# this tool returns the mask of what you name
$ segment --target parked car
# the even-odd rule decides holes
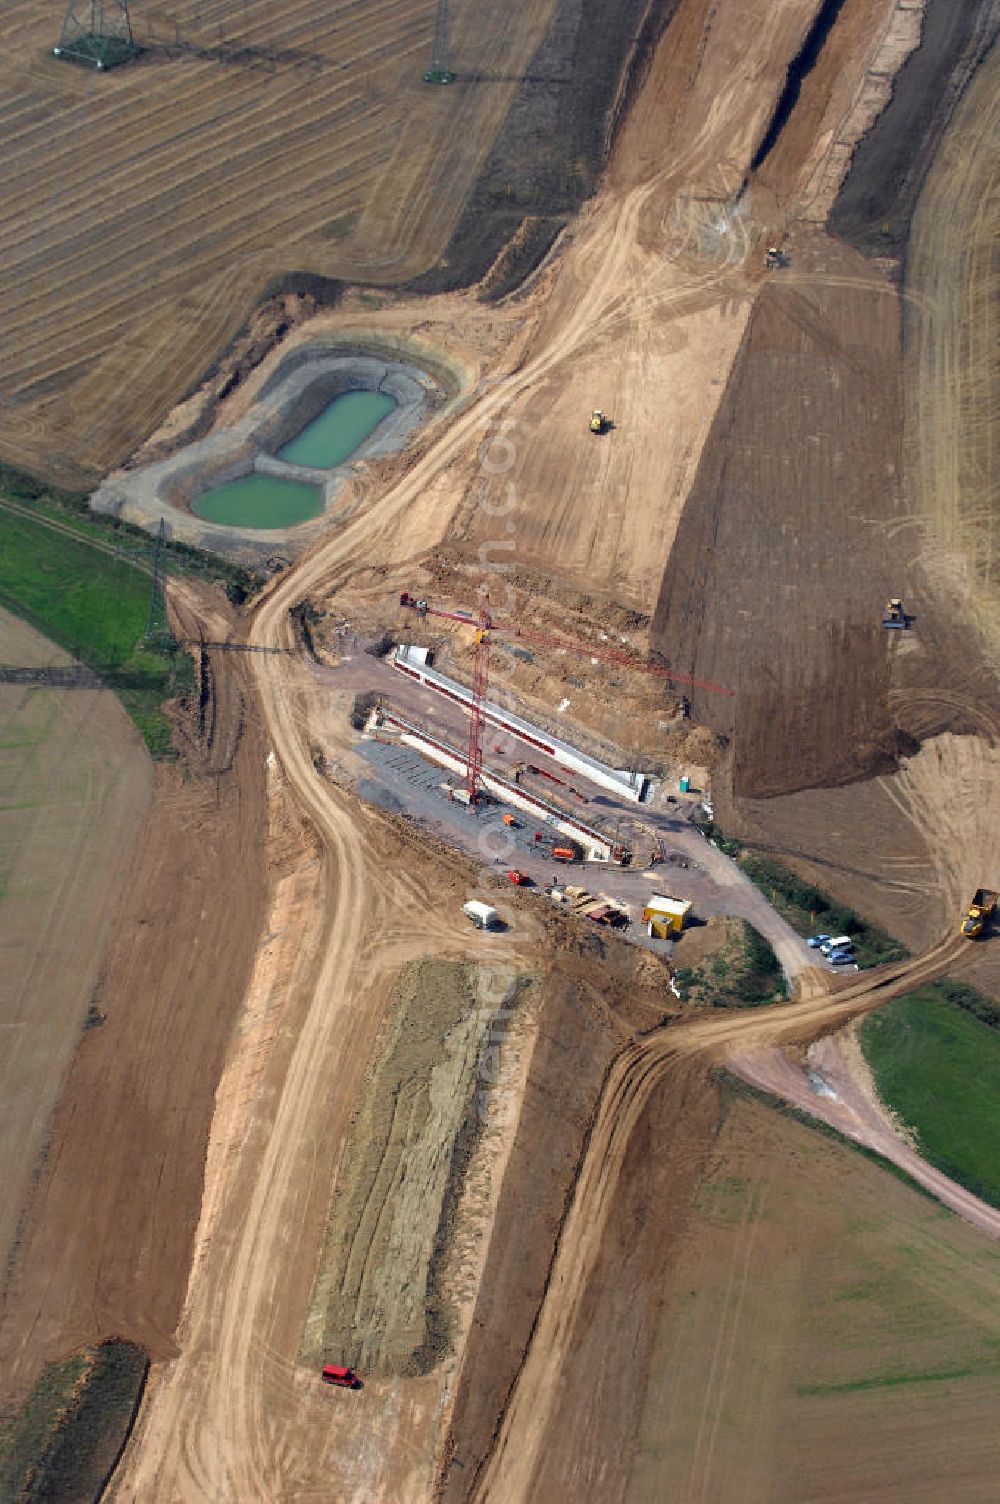
[[[834,950],[853,949],[853,940],[851,936],[847,935],[841,935],[825,940],[819,948],[822,954],[828,958]]]
[[[856,957],[853,949],[842,948],[834,951],[829,954],[827,958],[830,963],[835,966],[839,965],[856,964]]]
[[[808,937],[807,944],[810,948],[819,948],[832,938],[827,934],[819,934]]]
[[[361,1388],[361,1381],[353,1370],[349,1367],[328,1363],[323,1366],[321,1375],[323,1382],[339,1387],[344,1387],[352,1389]]]
[[[524,872],[516,869],[510,869],[507,874],[509,879],[514,885],[521,886],[527,886],[531,885],[532,881],[531,877]]]

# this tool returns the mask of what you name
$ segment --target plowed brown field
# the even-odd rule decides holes
[[[265,0],[207,10],[193,0],[135,15],[149,49],[137,62],[103,76],[52,58],[60,15],[17,0],[0,19],[0,127],[5,144],[0,172],[0,312],[5,334],[0,362],[0,449],[7,460],[73,484],[94,479],[130,452],[191,386],[240,326],[269,282],[287,271],[375,282],[402,282],[429,267],[441,253],[548,22],[552,3],[461,7],[452,20],[452,53],[469,81],[445,90],[421,82],[432,39],[433,8],[414,0],[274,5]],[[257,63],[224,63],[205,54],[222,40],[229,49],[258,49]],[[268,63],[268,52],[301,54],[300,60]],[[177,35],[189,50],[170,49]]]
[[[98,986],[111,926],[111,914],[124,877],[122,867],[140,830],[151,792],[152,766],[137,734],[112,693],[96,688],[58,688],[0,683],[0,903],[4,909],[0,945],[0,1085],[3,1113],[0,1219],[0,1270],[9,1271],[30,1190],[48,1144],[52,1114]],[[70,658],[22,622],[0,610],[0,663],[23,668],[66,666]]]

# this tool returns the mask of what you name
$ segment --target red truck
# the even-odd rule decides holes
[[[344,1387],[352,1389],[361,1388],[361,1381],[352,1369],[345,1366],[327,1363],[322,1368],[322,1378],[323,1382],[339,1387]]]

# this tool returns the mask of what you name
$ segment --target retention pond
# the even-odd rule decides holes
[[[341,394],[296,436],[278,451],[278,457],[286,462],[314,468],[330,469],[344,462],[397,406],[395,398],[381,391],[355,390]]]
[[[203,492],[192,504],[192,512],[207,521],[235,527],[261,529],[285,529],[319,515],[323,508],[323,493],[319,487],[287,478],[261,473],[254,473]]]

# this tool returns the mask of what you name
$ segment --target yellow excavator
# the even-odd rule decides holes
[[[604,414],[601,410],[593,410],[590,419],[590,432],[599,435],[605,432],[607,425],[607,420]]]

